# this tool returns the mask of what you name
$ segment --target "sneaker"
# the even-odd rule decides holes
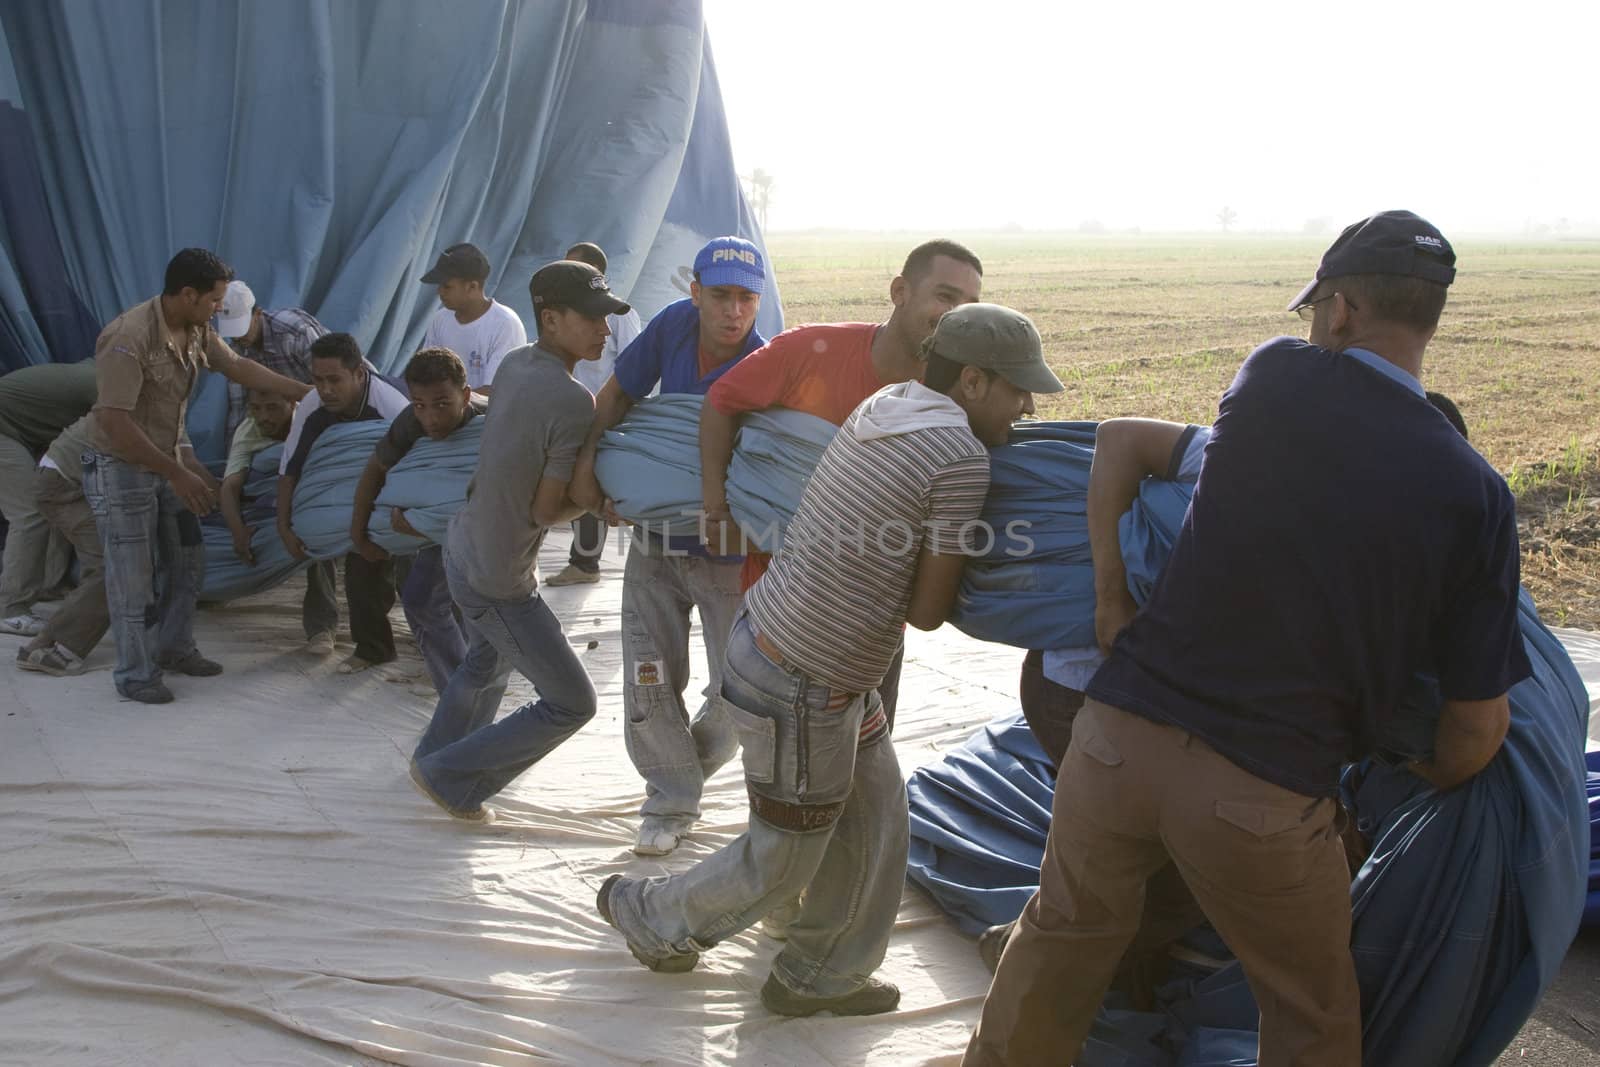
[[[646,952],[624,936],[631,954],[649,970],[660,973],[684,973],[695,968],[699,958],[698,953],[692,952],[659,956]],[[608,925],[618,929],[610,911],[609,896],[614,886],[624,877],[616,873],[605,880],[598,891],[596,903],[597,911]]]
[[[598,571],[586,571],[570,563],[559,572],[545,581],[546,586],[555,587],[596,583],[601,579]]]
[[[1015,921],[990,927],[981,934],[978,941],[978,952],[982,961],[991,974],[995,973],[1001,956],[1015,928]]]
[[[682,835],[668,829],[657,827],[641,826],[635,844],[632,849],[635,854],[643,856],[666,856],[678,847]]]
[[[409,764],[409,776],[415,787],[424,795],[452,817],[462,821],[473,822],[483,825],[491,825],[495,820],[495,810],[487,805],[482,805],[470,811],[452,808],[435,792],[424,776],[414,758]]]
[[[55,676],[80,675],[85,669],[85,661],[63,645],[56,643],[51,646],[34,649],[23,648],[18,650],[17,664],[20,669],[44,673]]]
[[[162,682],[156,681],[133,687],[129,689],[120,691],[125,698],[138,702],[148,704],[164,704],[172,702],[175,698],[173,694]]]
[[[169,654],[158,655],[157,664],[164,670],[195,677],[209,677],[219,675],[224,671],[222,665],[205,657],[196,649],[180,656]]]
[[[377,664],[358,655],[352,654],[344,660],[336,667],[336,674],[347,675],[363,672],[377,665]]]
[[[332,654],[335,650],[335,634],[330,631],[321,631],[308,638],[304,648],[305,653],[315,656],[324,657]]]
[[[825,1011],[837,1016],[879,1014],[897,1009],[901,992],[892,984],[869,978],[864,985],[850,993],[834,997],[813,997],[792,992],[774,974],[769,976],[761,991],[762,1004],[772,1013],[794,1017],[806,1017]]]
[[[44,629],[45,621],[27,612],[17,615],[0,619],[0,633],[26,637],[35,637]]]
[[[775,940],[786,940],[790,927],[799,916],[802,906],[801,897],[797,898],[774,908],[760,921],[761,932]]]

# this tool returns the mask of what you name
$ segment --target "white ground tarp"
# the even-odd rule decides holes
[[[499,798],[500,822],[486,829],[453,822],[414,792],[405,776],[406,760],[432,701],[373,672],[349,678],[299,652],[298,580],[271,594],[200,614],[199,643],[228,669],[220,679],[174,679],[178,703],[155,708],[119,701],[111,688],[109,641],[79,679],[55,679],[0,667],[0,1065],[411,1064],[901,1064],[957,1062],[989,981],[972,945],[914,889],[907,889],[884,974],[903,988],[901,1011],[879,1018],[788,1020],[768,1015],[757,996],[778,944],[751,930],[718,946],[687,976],[648,973],[593,911],[594,891],[611,872],[646,874],[685,867],[738,832],[746,815],[743,789],[734,766],[710,783],[702,828],[665,864],[629,852],[641,786],[624,752],[620,725],[619,556],[610,548],[602,584],[547,592],[601,692],[601,712],[591,724]],[[1019,653],[945,631],[912,635],[895,741],[904,769],[926,762],[1014,703]],[[1594,695],[1600,699],[1600,636],[1564,631]],[[543,555],[546,574],[564,564],[566,538],[554,538]],[[0,656],[11,657],[20,639],[0,637]],[[421,669],[408,647],[399,668]]]
[[[597,719],[499,798],[500,822],[486,829],[452,821],[410,787],[405,764],[433,702],[373,673],[347,677],[299,652],[299,583],[198,616],[200,647],[227,667],[220,679],[172,679],[178,702],[154,708],[118,700],[111,686],[109,638],[80,678],[56,679],[0,666],[0,1065],[441,1064],[830,1064],[954,1062],[989,982],[972,944],[916,890],[908,888],[884,974],[903,988],[901,1011],[881,1018],[788,1020],[767,1014],[757,995],[779,944],[752,930],[717,946],[690,975],[662,976],[643,970],[594,911],[595,888],[611,873],[651,874],[687,866],[741,830],[747,806],[735,764],[712,780],[701,830],[663,864],[630,853],[641,788],[620,736],[619,555],[610,547],[602,584],[547,592],[601,692]],[[895,740],[905,770],[929,760],[1014,703],[1019,652],[972,642],[950,631],[913,637]],[[564,536],[545,549],[546,574],[566,562]],[[404,639],[401,667],[416,673],[421,665]],[[0,656],[10,660],[22,639],[0,636]],[[530,693],[518,677],[511,695]]]

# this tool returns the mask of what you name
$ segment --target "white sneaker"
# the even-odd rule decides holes
[[[315,656],[329,656],[335,651],[335,635],[329,631],[322,631],[311,636],[304,646],[306,653]]]
[[[26,637],[35,637],[44,629],[45,621],[27,613],[0,619],[0,633]]]
[[[552,587],[597,583],[600,579],[599,571],[585,571],[569,563],[558,573],[545,581],[545,585]]]
[[[643,856],[663,856],[672,852],[680,843],[681,835],[666,828],[641,826],[636,843],[632,850],[635,854]]]

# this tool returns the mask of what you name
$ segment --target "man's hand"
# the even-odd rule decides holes
[[[598,509],[590,509],[590,513],[596,514],[611,527],[633,525],[615,510],[614,501],[608,497],[603,497]],[[574,503],[581,503],[579,500],[574,499]]]
[[[1102,653],[1109,655],[1115,639],[1128,625],[1137,613],[1138,608],[1132,596],[1125,587],[1114,592],[1101,595],[1097,600],[1095,616],[1096,639]]]
[[[702,514],[700,543],[715,555],[732,555],[745,553],[755,543],[746,536],[732,515],[726,504],[719,508],[706,508]]]
[[[301,539],[294,532],[290,527],[280,525],[279,530],[280,539],[291,557],[299,561],[304,561],[310,558]]]
[[[197,516],[203,516],[209,514],[215,506],[215,497],[213,492],[200,477],[185,467],[174,473],[169,482],[175,493],[187,509]]]
[[[398,507],[392,507],[390,515],[391,528],[396,531],[422,540],[426,540],[425,536],[411,525],[406,517],[405,509]]]
[[[248,566],[255,566],[255,560],[251,546],[253,531],[250,527],[242,527],[232,531],[232,539],[233,549],[237,558]]]
[[[388,558],[388,553],[366,536],[362,535],[361,537],[352,539],[352,546],[354,551],[367,561],[376,563]]]

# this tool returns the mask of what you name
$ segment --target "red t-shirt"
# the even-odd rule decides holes
[[[840,425],[868,397],[887,384],[879,380],[871,362],[871,347],[879,325],[864,323],[805,325],[783,332],[729,370],[710,388],[705,400],[728,417],[780,406],[801,411]],[[767,553],[749,552],[741,571],[741,589],[748,590],[765,572],[772,558]]]

